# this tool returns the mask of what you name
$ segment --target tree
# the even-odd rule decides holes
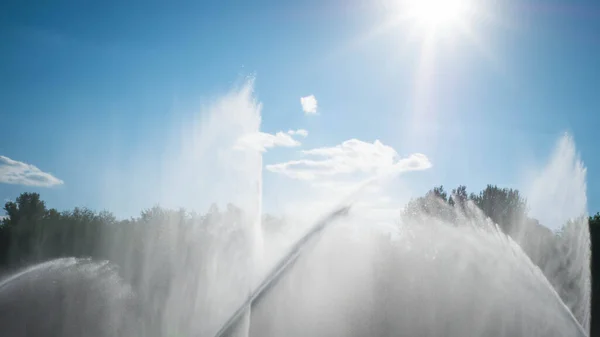
[[[12,226],[18,225],[21,221],[30,222],[38,220],[44,217],[47,212],[45,202],[40,199],[40,195],[37,193],[22,193],[16,200],[16,202],[9,201],[5,204],[4,209],[8,217],[3,220],[3,223]]]
[[[40,221],[47,215],[47,211],[45,203],[40,198],[39,193],[23,193],[17,197],[15,202],[10,201],[6,203],[4,209],[8,217],[3,220],[3,224],[6,228],[8,239],[4,247],[4,256],[10,261],[12,260],[18,263],[22,261],[24,257],[32,256],[31,255],[35,246],[35,233]]]
[[[468,194],[466,188],[466,186],[462,185],[461,185],[454,189],[452,190],[451,201],[451,205],[455,205],[456,204],[462,206],[460,207],[464,207],[464,205],[468,200]]]
[[[440,199],[445,202],[449,201],[448,200],[447,193],[444,189],[443,185],[438,186],[440,187],[435,187],[429,192],[427,193],[431,196],[433,196]]]
[[[594,216],[590,216],[589,221],[589,226],[591,249],[591,272],[592,284],[591,313],[590,336],[596,336],[600,334],[600,258],[600,213],[596,213]]]
[[[425,196],[411,200],[406,206],[402,212],[402,219],[407,220],[416,219],[424,216],[427,217],[445,218],[444,206],[448,203],[448,198],[447,193],[442,185],[434,188],[426,193]]]
[[[515,224],[523,223],[527,217],[527,207],[526,200],[522,197],[517,189],[500,188],[494,185],[487,185],[487,187],[477,195],[472,193],[469,198],[473,201],[478,208],[482,210],[484,214],[501,227],[505,233],[511,233],[514,229]]]

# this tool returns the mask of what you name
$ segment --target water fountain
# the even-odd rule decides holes
[[[12,336],[49,336],[40,330],[31,331],[31,322],[43,318],[43,328],[57,331],[56,336],[111,336],[283,336],[587,336],[589,327],[589,236],[583,218],[566,228],[562,246],[568,248],[567,270],[560,270],[552,263],[563,251],[552,250],[526,233],[506,235],[469,202],[462,208],[437,205],[456,220],[446,221],[429,214],[418,214],[387,227],[374,226],[367,216],[344,204],[308,230],[306,236],[286,235],[287,248],[274,258],[264,253],[272,243],[260,227],[262,176],[261,153],[255,149],[233,149],[237,138],[260,130],[260,106],[253,98],[250,84],[218,101],[198,127],[194,126],[186,149],[182,153],[186,163],[201,166],[197,179],[205,179],[207,173],[228,175],[221,182],[228,187],[214,193],[220,201],[230,196],[240,208],[202,218],[202,226],[179,225],[165,214],[160,232],[141,234],[146,249],[141,259],[133,259],[125,244],[107,243],[115,260],[120,260],[121,273],[136,269],[137,285],[131,292],[108,263],[63,259],[35,266],[8,278],[0,284],[0,326]],[[585,200],[585,185],[573,180],[586,176],[573,151],[559,152],[558,159],[572,165],[544,179],[560,181],[569,186],[572,199]],[[192,169],[185,165],[175,176],[187,178]],[[61,303],[63,309],[55,310],[55,303]],[[566,139],[566,147],[572,146],[572,140]]]
[[[351,216],[338,221],[323,237],[319,243],[305,253],[262,301],[252,306],[252,336],[306,335],[333,336],[421,336],[587,336],[586,331],[563,302],[546,277],[514,240],[501,232],[471,205],[458,226],[427,216],[401,226],[393,239],[377,230],[366,228],[362,222],[354,223]],[[348,233],[350,227],[356,227],[361,233],[360,240],[353,239]]]

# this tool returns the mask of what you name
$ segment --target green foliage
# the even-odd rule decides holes
[[[594,216],[590,216],[589,220],[590,226],[600,226],[600,211],[598,214],[597,212]]]
[[[504,188],[500,188],[494,185],[489,185],[477,195],[471,194],[470,199],[474,202],[477,207],[481,209],[486,216],[499,225],[507,232],[512,231],[511,224],[520,223],[527,215],[527,207],[526,200],[522,198],[518,190]]]
[[[600,269],[600,213],[597,213],[589,218],[589,228],[592,254],[591,265],[592,289],[592,294],[591,315],[592,319],[591,324],[591,332],[590,336],[595,336],[600,335],[600,294]]]

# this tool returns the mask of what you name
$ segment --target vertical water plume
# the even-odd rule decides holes
[[[164,319],[170,330],[182,330],[181,324],[185,325],[183,331],[203,336],[214,332],[232,310],[248,296],[257,277],[263,247],[261,227],[262,201],[262,153],[258,148],[237,146],[239,139],[260,132],[262,105],[253,96],[253,81],[249,80],[237,89],[217,99],[183,132],[183,144],[182,159],[186,164],[183,168],[192,170],[186,179],[202,180],[202,190],[195,192],[204,194],[221,205],[228,203],[226,216],[214,216],[203,223],[208,228],[193,228],[184,246],[189,247],[193,253],[186,263],[179,264],[174,273]],[[247,336],[249,320],[246,316],[246,324],[236,331],[236,336]],[[201,243],[205,248],[197,248],[193,242],[194,237],[207,236]],[[181,184],[189,184],[187,180],[181,180]]]
[[[531,215],[552,230],[557,232],[557,243],[551,247],[539,240],[527,240],[522,233],[515,236],[530,256],[539,257],[534,259],[547,276],[569,308],[585,330],[589,332],[591,296],[590,247],[590,240],[588,224],[586,177],[587,171],[576,150],[574,139],[570,134],[564,134],[559,140],[549,161],[546,165],[536,176],[527,190],[528,202],[531,208]]]
[[[161,199],[167,208],[184,206],[189,212],[185,213],[157,207],[144,211],[141,218],[108,230],[107,244],[110,259],[119,262],[126,279],[132,283],[140,303],[139,309],[143,318],[136,332],[138,336],[211,336],[251,291],[260,271],[263,241],[261,225],[262,201],[262,153],[259,148],[237,146],[240,138],[260,133],[262,105],[254,98],[253,81],[249,80],[225,94],[218,97],[182,122],[181,126],[174,131],[174,136],[164,156],[164,166],[161,171]],[[238,336],[247,336],[249,322],[246,316],[246,325],[238,331]]]

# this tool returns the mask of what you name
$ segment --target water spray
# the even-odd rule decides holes
[[[271,270],[260,284],[240,306],[223,325],[214,336],[219,337],[225,336],[231,329],[235,327],[239,320],[246,311],[250,309],[253,304],[258,303],[270,288],[275,285],[278,281],[297,259],[303,249],[312,240],[322,233],[325,228],[335,220],[347,214],[351,206],[347,205],[338,208],[334,211],[327,215],[324,219],[320,221],[299,240],[292,247],[289,251]]]

